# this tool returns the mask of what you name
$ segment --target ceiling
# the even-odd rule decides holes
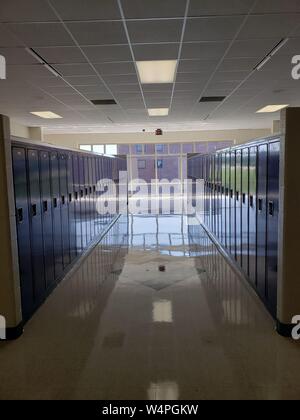
[[[291,79],[292,56],[300,54],[300,0],[52,0],[0,0],[0,52],[7,60],[7,80],[0,80],[0,112],[8,115],[18,122],[30,126],[44,126],[47,133],[64,132],[115,132],[149,130],[160,127],[166,130],[183,130],[270,127],[273,120],[278,118],[279,114],[255,114],[256,110],[268,104],[288,104],[300,107],[300,81]],[[169,60],[179,59],[175,84],[141,85],[136,71],[135,60]],[[287,44],[259,71],[252,70],[280,40],[289,37]],[[58,71],[63,77],[56,77],[26,51],[26,47],[32,48]],[[30,111],[51,111],[63,116],[58,120],[44,120],[30,114]],[[148,117],[147,108],[170,108],[169,117]],[[222,103],[198,103],[202,96],[228,96]],[[91,99],[115,99],[117,106],[93,106]]]

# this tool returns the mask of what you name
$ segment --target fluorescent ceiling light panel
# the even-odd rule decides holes
[[[63,117],[50,111],[42,111],[40,112],[29,112],[32,114],[41,118],[48,119],[58,119],[63,118]]]
[[[168,116],[169,112],[169,108],[150,108],[152,109],[148,109],[148,112],[149,116]]]
[[[290,105],[286,104],[284,105],[269,105],[259,110],[255,112],[257,113],[271,113],[279,111],[289,106]]]
[[[158,61],[137,61],[136,63],[141,83],[143,84],[166,83],[173,83],[175,79],[175,75],[177,66],[177,60],[165,60],[161,61],[157,60]]]

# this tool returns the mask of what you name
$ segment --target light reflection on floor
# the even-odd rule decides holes
[[[0,398],[47,399],[248,399],[300,398],[300,349],[298,344],[278,336],[273,329],[274,322],[244,282],[239,279],[213,245],[200,225],[192,228],[192,236],[185,216],[162,216],[131,216],[128,222],[124,216],[114,226],[107,237],[91,252],[75,274],[61,283],[48,300],[28,323],[23,336],[15,342],[0,343]],[[158,270],[160,265],[165,266],[165,271]]]

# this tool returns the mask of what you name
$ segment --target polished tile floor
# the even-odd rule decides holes
[[[256,296],[223,259],[202,228],[193,226],[193,238],[190,237],[186,216],[156,216],[132,216],[128,219],[122,216],[104,240],[96,246],[76,271],[64,280],[26,326],[23,336],[15,342],[0,343],[0,399],[7,399],[266,399],[300,399],[300,345],[279,336],[274,332],[274,323]]]

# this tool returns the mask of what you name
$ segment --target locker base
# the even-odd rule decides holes
[[[7,341],[14,340],[18,338],[22,335],[23,331],[23,322],[22,322],[15,327],[10,327],[6,328],[6,339],[3,340],[3,339],[0,341]]]
[[[278,320],[277,319],[276,326],[276,330],[278,334],[284,337],[291,338],[292,334],[292,331],[296,324],[286,324],[282,323]]]

